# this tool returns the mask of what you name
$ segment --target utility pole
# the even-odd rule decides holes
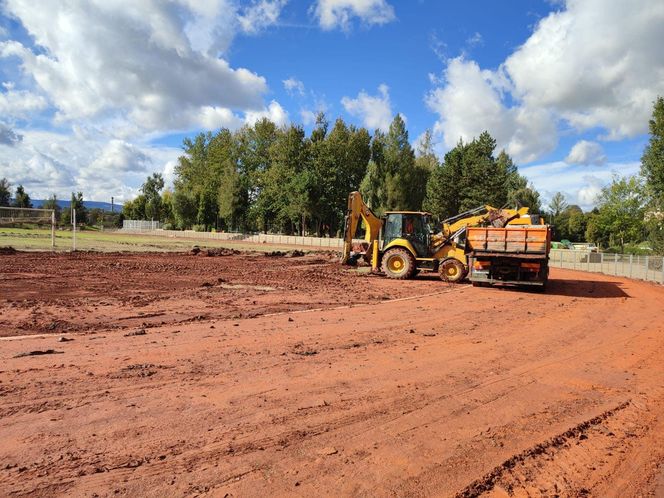
[[[114,211],[114,198],[112,195],[111,200],[111,210],[113,214]]]

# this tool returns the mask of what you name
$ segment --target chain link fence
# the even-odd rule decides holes
[[[658,283],[664,285],[664,256],[618,254],[577,250],[551,249],[549,266],[560,268],[593,272],[644,280]]]

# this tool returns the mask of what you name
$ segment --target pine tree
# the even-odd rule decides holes
[[[385,210],[407,210],[420,209],[415,204],[415,199],[409,196],[410,187],[416,182],[415,157],[414,152],[409,142],[408,135],[402,116],[397,114],[391,124],[386,138],[385,155],[385,201],[383,206]]]
[[[5,206],[9,206],[11,198],[11,185],[7,178],[2,178],[0,181],[0,207]]]
[[[25,191],[24,187],[22,185],[18,185],[15,195],[14,202],[14,207],[23,208],[33,208],[32,203],[29,195]]]

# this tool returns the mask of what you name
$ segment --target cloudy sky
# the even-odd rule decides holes
[[[442,2],[437,0],[205,0],[63,0],[38,3],[27,0],[0,0],[0,176],[24,185],[33,198],[68,197],[72,190],[83,191],[86,199],[102,201],[132,199],[147,175],[156,170],[171,178],[183,138],[201,130],[234,129],[265,116],[280,124],[301,123],[309,130],[317,110],[372,129],[386,129],[396,112],[405,117],[413,142],[427,129],[432,129],[440,155],[462,139],[467,140],[487,129],[510,154],[547,200],[557,190],[565,192],[569,201],[590,208],[598,191],[615,173],[626,175],[638,172],[654,98],[664,94],[664,4],[661,0],[539,0]]]

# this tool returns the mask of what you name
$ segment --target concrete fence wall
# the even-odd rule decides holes
[[[212,240],[223,240],[240,241],[256,243],[292,245],[312,247],[329,248],[335,250],[343,248],[343,239],[337,238],[326,238],[295,236],[272,234],[251,234],[237,233],[215,232],[199,232],[191,230],[177,231],[179,230],[165,230],[159,229],[155,230],[145,229],[128,229],[123,226],[123,231],[176,238],[185,239]]]
[[[664,256],[651,256],[593,252],[578,250],[565,250],[557,249],[551,250],[549,265],[554,267],[592,272],[638,279],[655,282],[664,285]]]
[[[576,250],[552,249],[550,253],[550,266],[560,268],[600,273],[656,282],[664,285],[664,256],[635,256],[623,254],[592,252]],[[179,231],[175,230],[149,229],[128,229],[123,226],[123,231],[176,238],[202,240],[210,239],[215,240],[227,240],[266,244],[280,244],[284,245],[326,248],[333,250],[339,250],[343,248],[343,239],[294,236],[273,234],[255,234],[212,232],[198,232],[191,230]]]
[[[150,231],[160,229],[161,225],[160,221],[138,220],[123,220],[123,226],[121,230],[138,232],[143,231]]]

